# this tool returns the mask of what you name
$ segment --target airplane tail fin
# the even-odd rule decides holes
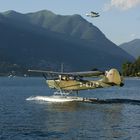
[[[123,83],[123,79],[120,74],[118,70],[116,69],[112,69],[106,72],[106,77],[108,81],[108,83],[114,83],[116,85],[121,86],[125,85]]]

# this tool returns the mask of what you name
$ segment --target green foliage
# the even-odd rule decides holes
[[[127,62],[122,65],[122,72],[124,76],[140,76],[140,55],[137,60],[133,63]]]

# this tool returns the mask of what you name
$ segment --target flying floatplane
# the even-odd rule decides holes
[[[42,73],[45,78],[49,88],[54,89],[58,92],[54,92],[54,95],[46,98],[47,101],[59,101],[60,99],[66,101],[84,101],[89,102],[94,100],[98,100],[95,98],[90,99],[74,96],[67,96],[70,94],[75,92],[77,93],[82,90],[89,90],[99,88],[103,88],[115,86],[120,86],[120,87],[124,85],[123,83],[123,79],[117,69],[112,69],[110,70],[105,72],[97,71],[93,71],[75,72],[56,72],[52,71],[36,70],[28,70],[29,72]],[[90,78],[89,77],[95,78],[99,77],[103,77],[98,80],[86,80]]]
[[[91,12],[86,14],[86,16],[94,18],[95,17],[99,17],[100,16],[99,13],[91,11]]]

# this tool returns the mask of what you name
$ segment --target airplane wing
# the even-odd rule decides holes
[[[92,14],[98,14],[95,12],[91,11]]]
[[[92,14],[99,15],[99,13],[91,11]]]
[[[84,77],[91,77],[103,75],[104,73],[100,71],[90,71],[76,72],[57,72],[51,71],[37,70],[27,70],[30,72],[41,73],[45,74],[49,76],[55,76],[64,75],[69,76]]]
[[[76,72],[66,73],[66,74],[74,76],[84,77],[88,77],[97,76],[103,75],[103,72],[99,71],[84,71],[82,72]]]

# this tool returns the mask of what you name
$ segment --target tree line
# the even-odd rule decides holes
[[[134,61],[136,62],[131,63],[133,62],[127,62],[122,65],[122,72],[123,76],[133,76],[140,77],[140,55],[137,60]]]

